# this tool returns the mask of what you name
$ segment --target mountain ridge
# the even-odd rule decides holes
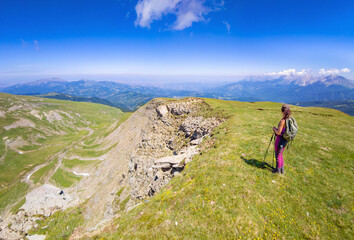
[[[176,98],[187,97],[207,97],[227,100],[250,101],[300,102],[323,101],[350,101],[354,100],[354,81],[338,75],[319,76],[315,76],[308,74],[302,75],[290,74],[292,75],[274,76],[251,76],[243,80],[213,88],[208,90],[193,91],[185,90],[176,90],[151,86],[140,86],[108,81],[96,81],[90,80],[66,81],[59,78],[47,79],[42,79],[31,83],[19,84],[0,89],[0,91],[13,94],[28,95],[38,95],[47,94],[53,92],[70,95],[76,97],[88,98],[93,97],[104,99],[124,109],[131,111],[135,110],[152,99],[158,97]]]

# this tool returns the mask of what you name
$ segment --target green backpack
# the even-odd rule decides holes
[[[286,129],[283,135],[284,139],[288,141],[288,142],[293,140],[295,137],[298,131],[298,126],[296,120],[294,118],[290,117],[290,118],[286,120]]]

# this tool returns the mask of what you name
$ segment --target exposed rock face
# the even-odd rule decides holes
[[[20,148],[24,146],[29,145],[29,143],[25,140],[21,137],[23,136],[17,136],[16,138],[8,139],[3,139],[6,146],[7,147],[11,149],[15,149]]]
[[[38,226],[37,222],[35,222],[43,217],[37,216],[29,216],[24,210],[20,210],[17,214],[12,216],[6,221],[4,221],[0,222],[0,239],[12,240],[23,239],[26,235],[29,230],[33,228]]]
[[[39,111],[37,110],[32,110],[31,109],[30,114],[39,119],[42,120],[43,117],[41,116]]]
[[[30,229],[37,227],[37,220],[42,219],[49,216],[55,212],[66,208],[73,205],[73,201],[70,196],[60,189],[54,186],[47,184],[35,189],[29,193],[26,197],[26,202],[17,213],[16,215],[11,216],[5,221],[0,222],[0,239],[23,239]]]
[[[45,184],[35,189],[29,193],[26,197],[26,202],[21,208],[29,215],[42,215],[46,217],[51,215],[54,210],[64,209],[68,207],[73,204],[73,199],[65,192],[58,188],[54,186],[49,184]]]
[[[57,121],[62,121],[63,119],[62,115],[58,112],[60,111],[56,111],[52,110],[53,111],[45,112],[44,111],[44,115],[48,121],[52,123],[52,122]]]
[[[10,125],[4,127],[5,130],[9,130],[13,128],[26,127],[30,127],[34,128],[35,126],[35,124],[31,121],[27,119],[21,119],[15,122]]]
[[[155,114],[150,114],[149,120],[150,124],[143,129],[142,139],[137,150],[131,156],[129,164],[129,183],[131,187],[131,195],[133,198],[142,199],[147,196],[151,196],[157,192],[170,181],[172,177],[176,175],[183,170],[186,164],[191,161],[194,154],[198,153],[198,146],[204,137],[210,134],[212,130],[223,121],[216,118],[206,118],[201,115],[201,109],[210,108],[203,100],[199,99],[189,98],[189,99],[174,101],[165,101],[157,99],[153,100],[138,111],[151,111],[155,110]]]
[[[0,225],[0,239],[21,239],[36,224],[34,216],[49,216],[56,211],[80,204],[85,203],[83,213],[85,220],[85,226],[78,229],[75,233],[78,239],[88,231],[92,231],[103,222],[108,221],[114,217],[117,211],[128,210],[135,206],[138,200],[153,195],[161,190],[174,176],[178,175],[199,151],[198,146],[206,136],[210,134],[214,128],[220,124],[223,120],[213,117],[206,117],[202,114],[211,107],[201,99],[189,98],[181,100],[172,100],[154,99],[131,115],[129,119],[123,123],[117,128],[113,126],[112,131],[103,141],[110,150],[99,158],[92,159],[101,161],[97,167],[89,169],[80,182],[65,190],[65,194],[60,194],[60,189],[47,184],[31,191],[27,196],[25,205],[21,207],[21,211],[14,216],[5,219]],[[58,120],[75,115],[71,114],[67,115],[60,111],[45,113],[32,111],[31,115],[61,124]],[[15,122],[17,127],[24,124],[31,125],[27,122]],[[74,156],[65,156],[69,158],[81,158]],[[12,143],[20,142],[20,138]],[[88,158],[84,160],[92,160]]]

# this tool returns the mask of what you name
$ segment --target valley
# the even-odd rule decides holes
[[[268,102],[242,102],[195,98],[173,99],[156,98],[133,113],[123,113],[119,109],[99,104],[74,102],[1,94],[1,126],[2,162],[0,166],[2,185],[0,234],[6,234],[14,239],[36,236],[48,239],[112,239],[211,238],[258,238],[271,239],[294,238],[321,239],[325,238],[348,239],[353,235],[351,223],[353,217],[351,208],[353,192],[351,185],[354,152],[352,143],[354,123],[352,117],[333,109],[292,106],[293,115],[299,124],[299,134],[285,154],[286,175],[278,176],[271,173],[273,163],[272,154],[263,162],[272,127],[279,121],[281,104]]]
[[[75,101],[99,103],[119,108],[125,112],[134,111],[154,98],[162,97],[171,98],[197,97],[249,102],[252,101],[270,101],[275,102],[298,103],[302,106],[314,106],[327,107],[337,109],[351,115],[353,114],[353,108],[352,103],[354,99],[354,81],[339,75],[325,75],[315,76],[311,74],[300,75],[296,74],[272,76],[267,75],[253,76],[249,76],[242,80],[229,83],[219,83],[215,82],[215,86],[211,88],[206,88],[203,84],[199,84],[199,88],[191,90],[187,85],[176,86],[172,83],[166,83],[163,88],[158,85],[154,86],[134,85],[125,84],[117,82],[84,80],[74,81],[70,82],[55,78],[51,79],[44,79],[33,82],[15,85],[4,88],[0,88],[0,92],[23,95],[36,95],[42,97]],[[318,105],[319,101],[323,104]]]
[[[7,211],[16,212],[18,203],[23,201],[26,194],[29,190],[44,183],[50,182],[60,187],[67,187],[79,181],[81,177],[74,174],[72,169],[81,169],[77,166],[93,166],[100,160],[84,161],[79,160],[73,161],[68,157],[78,151],[78,155],[88,152],[90,154],[96,153],[101,154],[106,150],[95,151],[101,144],[101,139],[111,125],[118,127],[114,123],[118,124],[120,118],[124,118],[124,113],[117,109],[101,105],[80,104],[57,100],[50,100],[44,101],[39,98],[1,94],[0,98],[2,115],[0,124],[1,150],[0,181],[1,188],[0,207],[1,212]],[[93,140],[88,137],[93,136]]]

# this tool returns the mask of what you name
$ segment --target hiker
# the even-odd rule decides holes
[[[281,108],[282,113],[283,117],[280,121],[277,129],[274,125],[273,130],[273,131],[276,135],[276,138],[274,147],[275,149],[276,167],[273,171],[273,173],[277,173],[284,174],[284,165],[283,152],[288,142],[283,136],[284,133],[286,129],[286,120],[288,120],[289,119],[291,114],[290,105],[286,104],[284,104]]]

